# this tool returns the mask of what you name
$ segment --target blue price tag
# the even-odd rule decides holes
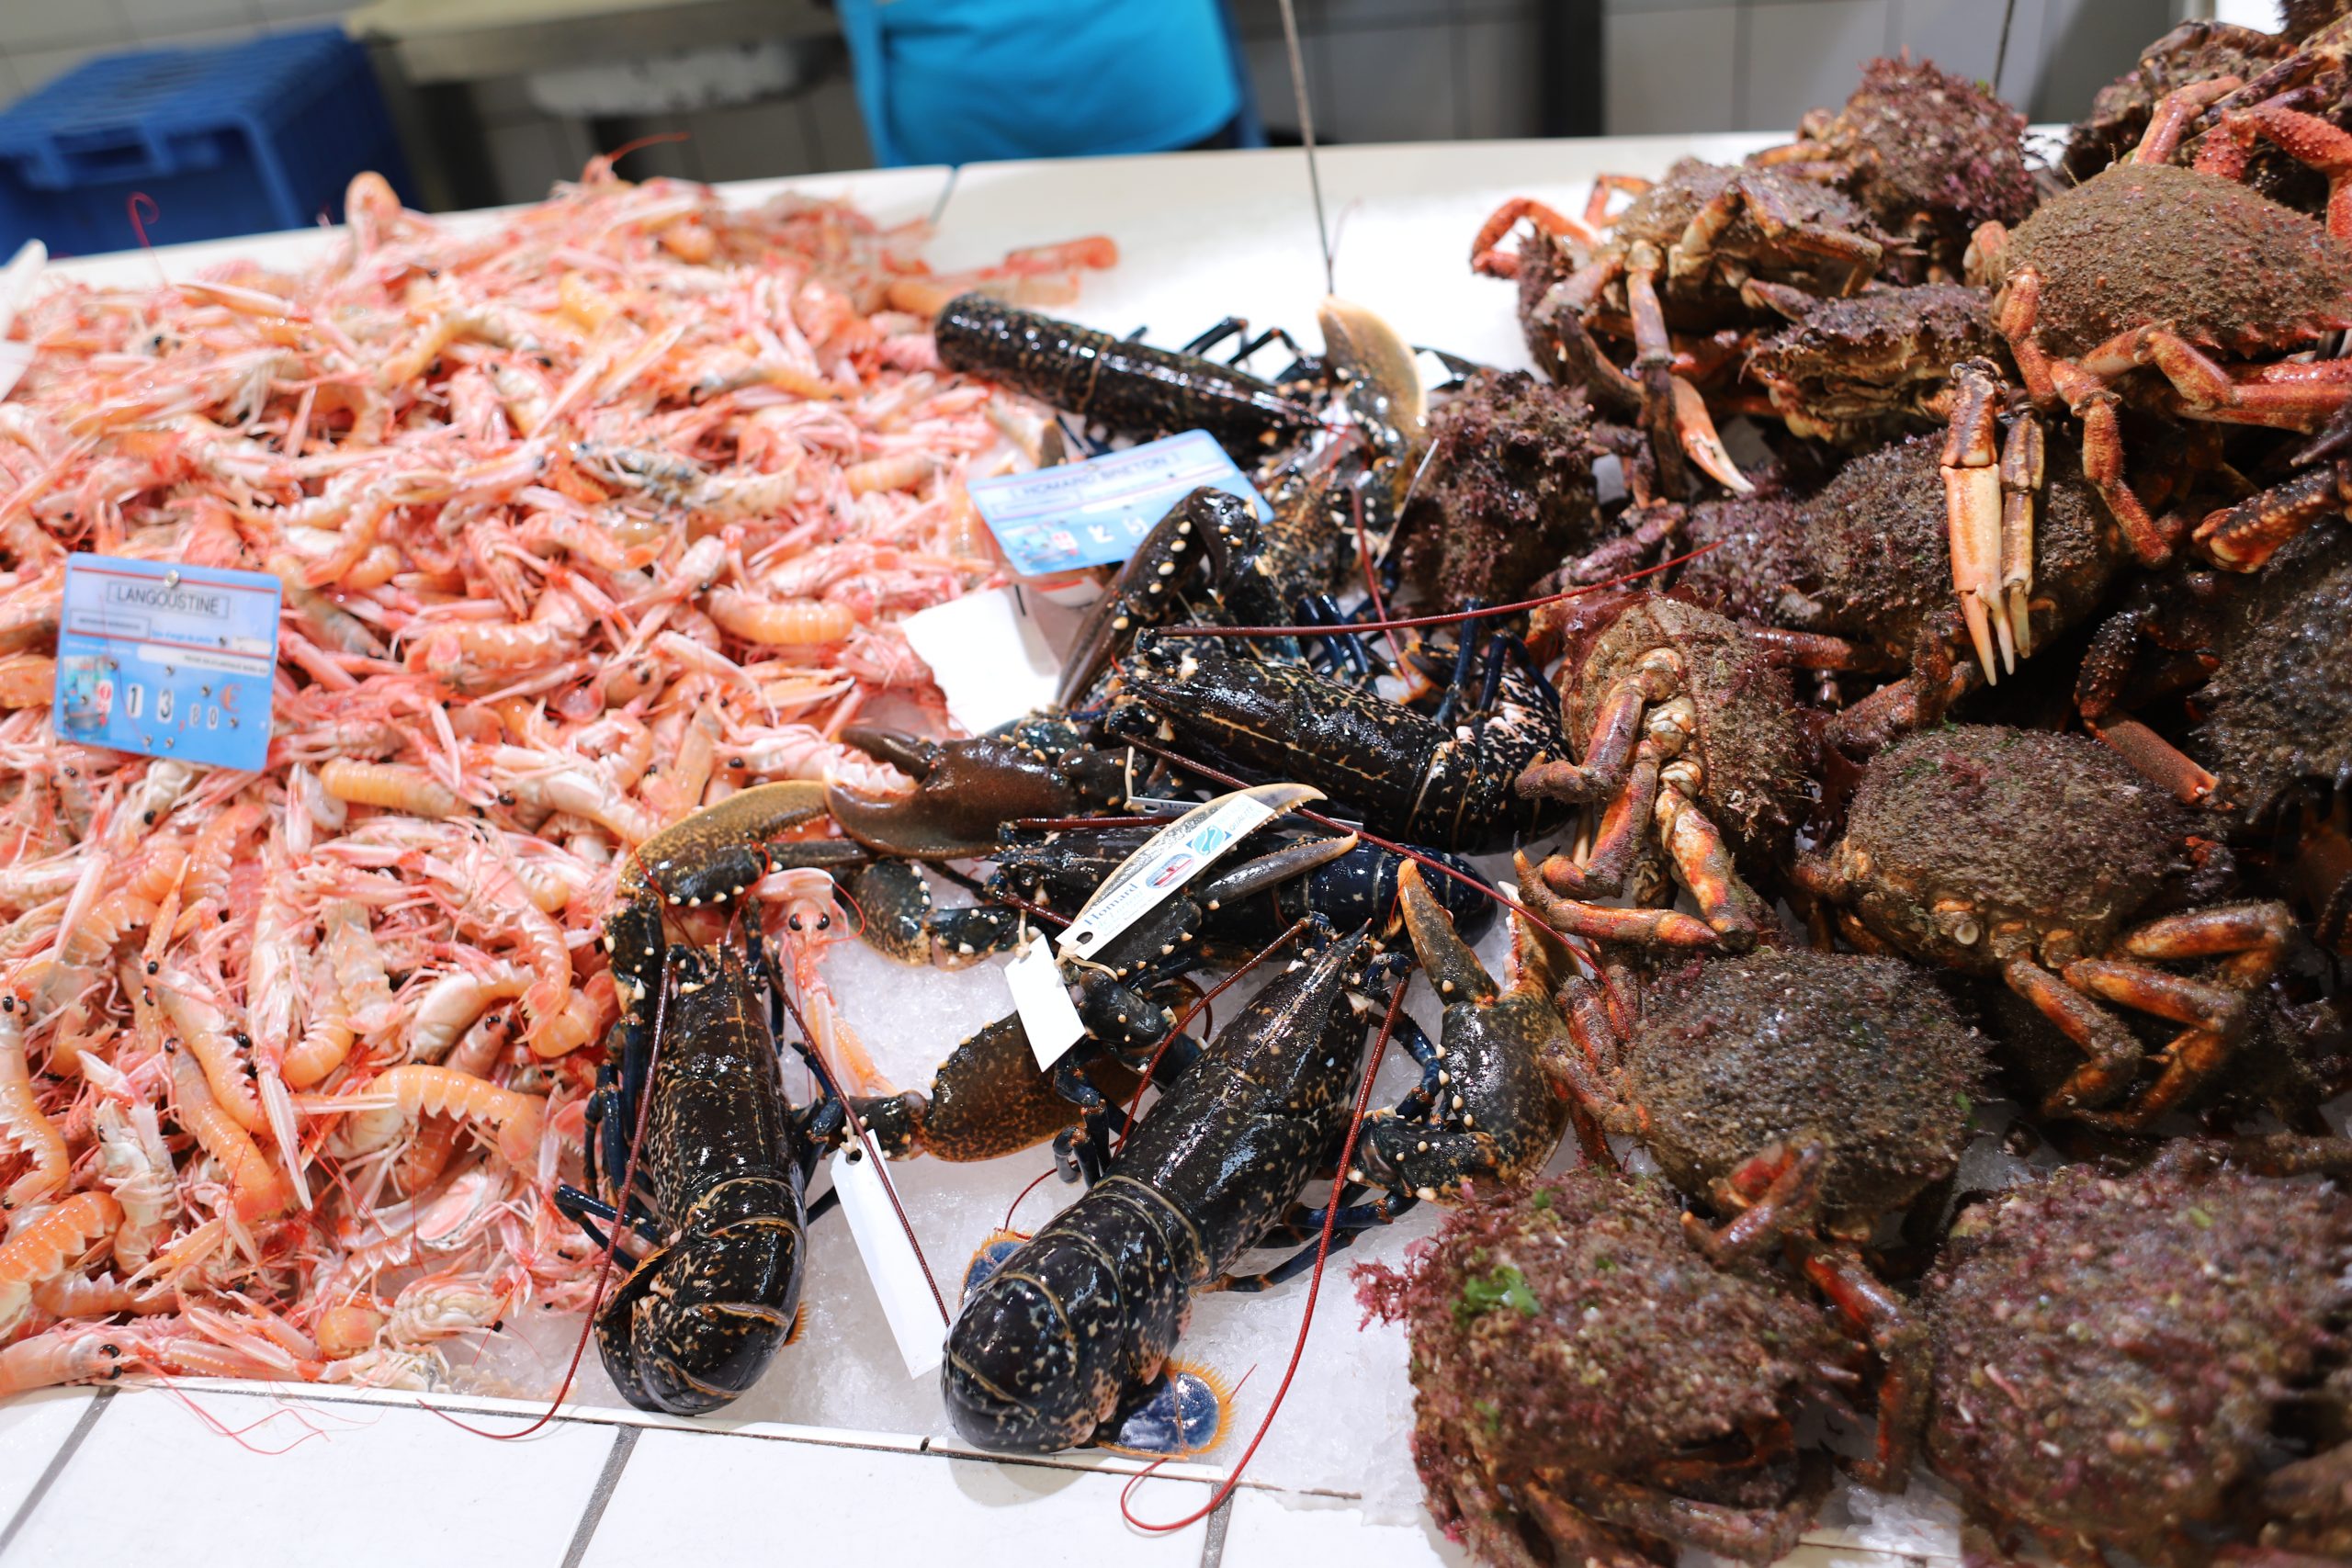
[[[54,723],[60,736],[77,742],[243,771],[261,771],[269,740],[281,587],[275,576],[76,553],[67,563],[56,665]]]
[[[968,493],[1018,574],[1034,576],[1125,561],[1145,536],[1186,493],[1206,485],[1250,501],[1261,520],[1271,520],[1272,510],[1218,444],[1204,431],[1193,431],[1080,462],[971,481]]]

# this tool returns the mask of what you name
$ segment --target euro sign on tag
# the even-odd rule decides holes
[[[1049,1073],[1064,1054],[1084,1034],[1084,1026],[1070,999],[1059,965],[1047,943],[1040,940],[1030,944],[1006,966],[1005,975],[1023,1030],[1040,1070]]]
[[[1324,797],[1321,791],[1295,783],[1275,783],[1227,794],[1199,806],[1156,834],[1114,871],[1057,940],[1063,958],[1086,957],[1097,952],[1262,823],[1283,811]]]
[[[840,1203],[910,1380],[933,1373],[943,1362],[946,1326],[922,1263],[900,1224],[876,1164],[860,1143],[852,1142],[835,1153],[828,1167]]]

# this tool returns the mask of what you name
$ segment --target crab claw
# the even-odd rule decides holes
[[[1745,477],[1730,455],[1713,423],[1702,394],[1685,378],[1675,376],[1669,378],[1673,401],[1673,414],[1677,434],[1683,450],[1698,467],[1737,495],[1753,494],[1754,486]]]
[[[2010,619],[2002,605],[2003,500],[1999,454],[1996,440],[1998,391],[1989,366],[1969,360],[1954,367],[1955,402],[1940,462],[1946,492],[1949,542],[1954,584],[1978,662],[1989,683],[1996,683],[2003,664],[1996,662],[1994,621],[1999,619],[1999,645],[2010,654],[2006,668],[2014,669],[2014,646]]]
[[[876,728],[853,726],[842,732],[845,741],[917,779],[915,789],[884,795],[837,784],[827,787],[826,805],[845,833],[876,852],[913,859],[963,859],[994,851],[1000,824],[1013,818],[1069,817],[1081,813],[1089,805],[1062,758],[1020,741],[992,737],[942,742]]]

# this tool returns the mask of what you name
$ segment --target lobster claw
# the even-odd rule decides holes
[[[827,806],[844,832],[876,852],[906,858],[933,860],[967,858],[994,852],[1001,823],[1022,818],[1059,818],[1080,814],[1089,804],[1071,766],[1072,754],[1057,757],[1044,748],[1016,739],[990,736],[941,742],[878,728],[853,726],[843,731],[844,740],[917,779],[914,791],[880,795],[837,784],[827,787]]]
[[[1419,1093],[1430,1116],[1382,1113],[1366,1122],[1358,1168],[1377,1183],[1429,1199],[1455,1191],[1464,1179],[1516,1184],[1541,1170],[1566,1130],[1566,1105],[1552,1089],[1543,1065],[1567,1045],[1566,1023],[1550,999],[1553,987],[1570,964],[1566,947],[1521,916],[1512,914],[1513,949],[1509,981],[1498,985],[1459,935],[1416,865],[1408,863],[1398,874],[1399,898],[1414,951],[1444,1007],[1438,1056],[1445,1077],[1428,1078]]]
[[[1254,531],[1255,513],[1249,502],[1224,491],[1204,486],[1188,493],[1147,533],[1102,598],[1090,607],[1069,650],[1055,699],[1057,707],[1077,708],[1126,639],[1143,626],[1169,624],[1180,604],[1177,584],[1189,578],[1187,552],[1204,558],[1210,581],[1222,581],[1231,570],[1235,545]]]

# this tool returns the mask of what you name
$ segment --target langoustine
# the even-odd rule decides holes
[[[741,210],[701,186],[620,181],[602,159],[545,202],[461,231],[403,210],[376,175],[353,182],[346,230],[307,271],[229,263],[198,281],[138,288],[56,287],[17,318],[34,361],[0,410],[0,1392],[142,1370],[424,1385],[450,1376],[435,1341],[489,1327],[519,1304],[584,1308],[598,1259],[548,1202],[573,1161],[594,1052],[617,1009],[594,932],[634,846],[692,810],[765,779],[888,780],[838,736],[871,702],[944,715],[895,620],[1003,577],[1001,558],[973,524],[965,481],[1035,460],[1007,432],[1035,422],[1001,389],[940,369],[927,314],[937,299],[975,288],[1055,303],[1115,254],[1101,239],[1016,254],[981,273],[935,278],[917,258],[924,225],[882,228],[844,205],[786,196]],[[76,550],[271,573],[284,591],[272,746],[258,775],[83,748],[56,735],[45,707],[66,555]]]

